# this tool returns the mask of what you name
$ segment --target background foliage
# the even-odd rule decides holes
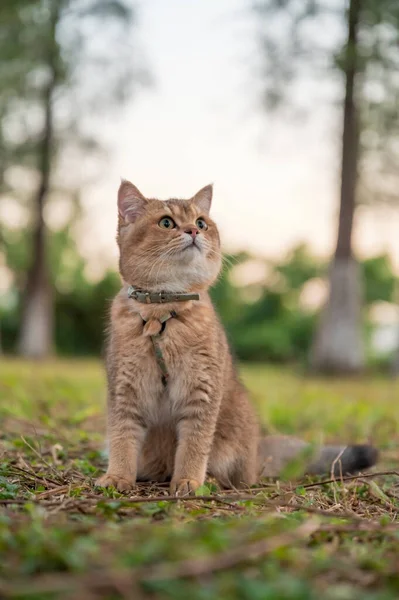
[[[307,285],[311,282],[326,286],[327,262],[311,254],[305,244],[294,248],[280,261],[273,261],[243,253],[226,255],[222,274],[211,292],[214,303],[228,334],[233,350],[239,359],[251,361],[268,361],[280,363],[306,361],[319,309],[306,306],[302,299]],[[51,278],[55,293],[55,349],[60,355],[93,356],[101,354],[110,303],[120,286],[118,273],[108,270],[98,281],[92,281],[87,274],[87,264],[81,256],[71,231],[71,224],[49,235],[49,249]],[[14,352],[16,347],[23,294],[23,280],[29,248],[23,230],[8,230],[4,229],[4,245],[7,262],[14,275],[14,283],[0,305],[1,330],[3,347],[6,352]],[[393,303],[397,281],[388,255],[379,255],[362,261],[365,285],[365,338],[369,337],[371,323],[367,317],[369,309],[377,302]],[[253,283],[245,284],[239,275],[252,267],[255,262],[258,270],[264,268],[265,275]]]

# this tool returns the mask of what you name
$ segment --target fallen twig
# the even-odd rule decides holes
[[[347,476],[340,478],[334,478],[317,482],[306,484],[300,486],[307,489],[310,488],[315,487],[332,483],[338,483],[350,481],[367,478],[372,478],[380,476],[394,475],[399,477],[399,471],[384,471],[382,472],[376,472],[351,476]]]

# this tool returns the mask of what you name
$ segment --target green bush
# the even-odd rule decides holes
[[[285,260],[267,265],[271,276],[250,286],[239,286],[231,276],[235,266],[246,262],[251,257],[244,253],[226,256],[225,268],[211,292],[211,296],[221,320],[226,329],[233,352],[241,360],[282,363],[295,361],[305,363],[309,352],[317,315],[301,309],[299,299],[306,282],[325,273],[325,265],[310,255],[305,246],[301,245],[289,253]],[[110,304],[120,285],[120,278],[115,272],[107,271],[99,282],[91,282],[86,275],[86,264],[79,254],[71,232],[67,229],[51,234],[49,243],[51,272],[55,291],[55,350],[62,355],[99,355],[103,348]],[[7,353],[15,350],[21,314],[20,301],[27,261],[26,242],[23,237],[14,233],[6,239],[6,255],[8,266],[14,273],[14,286],[9,292],[7,302],[0,303],[1,336],[3,348]],[[368,259],[362,263],[365,282],[366,305],[379,300],[392,301],[396,280],[389,258],[384,255]],[[368,326],[365,321],[365,333]]]

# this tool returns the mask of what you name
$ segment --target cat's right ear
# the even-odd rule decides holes
[[[133,223],[141,216],[145,213],[147,201],[145,197],[141,193],[136,186],[135,186],[129,181],[122,179],[118,192],[118,208],[120,217],[129,223]]]

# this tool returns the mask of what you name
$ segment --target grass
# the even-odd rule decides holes
[[[210,481],[192,499],[171,499],[166,486],[140,485],[131,497],[94,487],[94,478],[105,468],[104,446],[105,380],[99,362],[52,361],[43,365],[3,359],[0,368],[0,597],[37,600],[71,598],[79,600],[133,598],[209,600],[229,599],[258,600],[346,600],[392,600],[399,597],[399,476],[396,472],[399,456],[399,383],[377,378],[349,381],[306,379],[293,372],[251,365],[241,371],[267,430],[300,434],[311,441],[330,440],[372,441],[382,449],[381,463],[375,472],[343,480],[264,481],[255,489],[222,492]]]

